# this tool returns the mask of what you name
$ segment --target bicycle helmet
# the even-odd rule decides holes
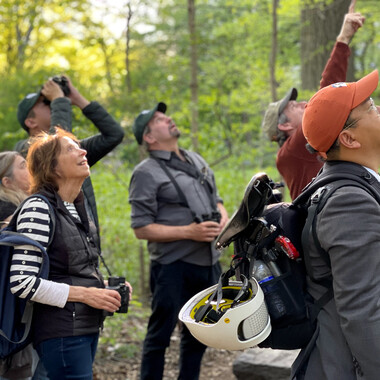
[[[179,318],[187,327],[194,337],[202,343],[208,346],[220,349],[235,350],[240,350],[258,345],[268,337],[271,332],[271,326],[270,319],[264,299],[264,295],[262,290],[254,278],[248,280],[243,274],[241,277],[243,281],[229,281],[227,286],[223,286],[221,281],[217,284],[200,292],[191,298],[182,308],[179,314]]]

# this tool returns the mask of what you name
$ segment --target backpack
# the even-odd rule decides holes
[[[45,249],[39,242],[29,238],[23,234],[16,232],[17,218],[20,211],[27,199],[16,210],[8,226],[0,231],[0,375],[3,375],[9,368],[13,356],[30,344],[31,340],[30,328],[32,320],[33,308],[33,302],[22,299],[12,294],[10,288],[10,269],[14,247],[22,245],[31,245],[38,248],[42,253],[42,262],[40,270],[36,277],[47,279],[49,271],[49,258]],[[32,196],[41,198],[48,204],[50,211],[52,233],[48,245],[53,237],[55,228],[55,222],[54,211],[48,200],[40,194],[36,194]]]
[[[289,350],[306,348],[317,334],[317,326],[316,319],[319,312],[333,297],[332,280],[331,274],[321,279],[315,279],[308,254],[310,232],[321,256],[327,265],[331,267],[328,254],[321,248],[316,232],[316,216],[321,211],[329,197],[338,189],[344,186],[357,186],[367,191],[380,202],[380,198],[365,179],[346,173],[322,175],[315,178],[292,203],[278,202],[273,197],[274,184],[264,172],[254,175],[247,187],[241,204],[217,239],[216,248],[223,248],[234,242],[234,256],[227,277],[242,274],[248,278],[257,272],[257,263],[264,262],[273,275],[260,280],[255,276],[263,290],[266,303],[271,320],[272,330],[268,338],[258,346]],[[306,291],[306,274],[313,281],[320,283],[326,290],[322,297],[316,300]]]

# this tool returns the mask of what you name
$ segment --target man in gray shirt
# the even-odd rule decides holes
[[[141,379],[162,379],[165,359],[165,351],[170,343],[170,337],[178,321],[178,312],[188,299],[200,291],[216,283],[220,274],[219,253],[214,247],[213,241],[221,231],[229,218],[218,194],[213,173],[202,157],[197,154],[179,148],[178,143],[180,132],[171,118],[165,114],[167,106],[163,103],[158,103],[152,110],[142,111],[134,122],[133,131],[139,145],[145,144],[150,156],[135,167],[130,183],[129,200],[132,206],[132,227],[137,238],[147,240],[151,263],[150,283],[152,294],[152,311],[144,344],[141,368]],[[198,380],[202,357],[206,347],[193,338],[185,326],[182,326],[180,356],[180,379]]]

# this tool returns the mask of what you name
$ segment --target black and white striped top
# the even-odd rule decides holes
[[[42,258],[40,251],[35,247],[28,245],[15,248],[11,265],[11,275],[10,280],[12,293],[21,298],[29,299],[33,301],[63,308],[67,301],[69,290],[69,285],[35,278],[41,266]],[[48,244],[50,231],[50,222],[49,207],[47,203],[41,199],[36,197],[31,197],[24,205],[17,219],[17,231],[37,241],[46,248]],[[78,217],[75,207],[71,204],[65,205],[74,217]]]

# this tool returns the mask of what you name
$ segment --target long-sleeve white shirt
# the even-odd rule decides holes
[[[19,297],[46,304],[63,308],[67,302],[69,291],[69,285],[38,278],[36,276],[40,269],[42,261],[42,254],[38,248],[30,245],[15,247],[10,270],[11,272],[10,280],[12,293]],[[40,198],[36,197],[31,197],[24,205],[17,218],[17,232],[21,233],[32,239],[37,241],[46,249],[48,245],[50,233],[50,222],[49,207],[47,203]],[[73,212],[72,208],[68,206],[69,212]]]

